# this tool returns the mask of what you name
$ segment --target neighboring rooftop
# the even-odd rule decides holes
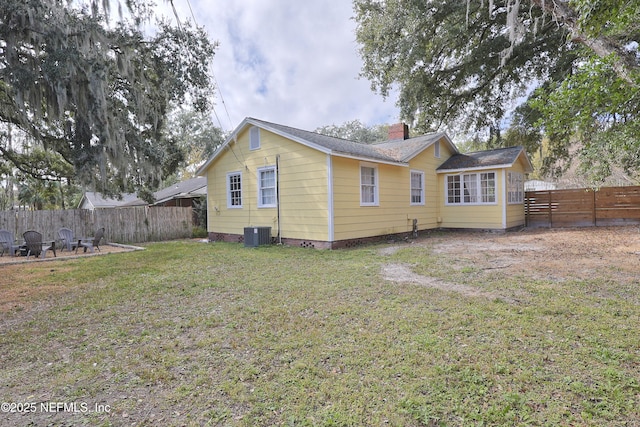
[[[195,177],[169,186],[154,193],[155,204],[160,204],[173,199],[180,199],[206,196],[207,190],[207,181],[205,177]],[[150,205],[143,200],[138,198],[135,194],[124,194],[121,200],[113,198],[105,198],[98,193],[92,192],[85,192],[78,208],[92,209],[140,206]]]
[[[81,201],[80,202],[79,207],[83,208],[92,209],[112,208],[121,206],[137,200],[136,194],[124,193],[121,199],[105,197],[99,193],[95,192],[85,192]]]
[[[154,193],[156,203],[160,203],[175,198],[187,198],[207,195],[207,179],[204,177],[196,177],[179,182],[171,186],[165,188]]]

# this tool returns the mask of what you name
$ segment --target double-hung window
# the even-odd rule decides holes
[[[512,172],[508,172],[508,190],[507,195],[509,204],[516,204],[523,203],[524,199],[524,177],[522,173]]]
[[[379,204],[378,199],[378,170],[376,165],[362,164],[360,168],[361,201],[361,206],[376,206]]]
[[[446,181],[446,196],[447,204],[492,204],[496,202],[496,177],[495,172],[484,172],[482,173],[474,173],[455,175],[448,175]]]
[[[242,172],[232,172],[227,174],[227,208],[242,208]]]
[[[264,208],[271,207],[276,207],[277,203],[276,173],[275,167],[271,166],[258,169],[258,207]]]
[[[424,185],[424,172],[418,171],[411,171],[411,175],[410,202],[411,205],[424,205],[425,203],[424,196],[425,198]]]

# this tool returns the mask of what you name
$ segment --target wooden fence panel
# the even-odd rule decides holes
[[[551,191],[534,191],[532,192],[526,192],[525,203],[525,211],[527,226],[534,227],[550,227],[552,224],[552,214],[553,204]]]
[[[634,187],[610,187],[597,190],[587,189],[538,191],[526,192],[525,201],[525,210],[528,227],[565,227],[640,224],[640,186]]]
[[[577,190],[559,190],[553,193],[553,197],[556,204],[552,217],[554,227],[589,226],[595,226],[595,214],[594,191],[587,189],[581,189]]]
[[[4,229],[16,233],[17,225],[17,212],[13,211],[0,211],[0,229]]]
[[[640,223],[640,187],[612,187],[608,188],[603,188],[596,193],[596,213],[598,225],[623,225]]]
[[[57,230],[63,227],[73,229],[75,237],[92,237],[97,229],[105,227],[105,241],[123,243],[137,243],[185,238],[191,237],[192,231],[192,207],[133,207],[129,208],[86,210],[22,211],[0,211],[0,228],[11,230],[19,239],[26,230],[35,230],[42,233],[44,240],[57,240]]]

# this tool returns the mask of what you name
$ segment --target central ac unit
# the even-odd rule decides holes
[[[244,247],[256,247],[262,245],[271,245],[271,227],[244,227]]]

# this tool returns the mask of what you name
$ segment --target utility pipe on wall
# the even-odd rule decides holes
[[[278,244],[282,244],[281,227],[281,222],[280,199],[280,194],[279,171],[279,166],[280,156],[278,153],[276,156],[276,192],[277,214],[277,223],[278,231],[277,236]]]

